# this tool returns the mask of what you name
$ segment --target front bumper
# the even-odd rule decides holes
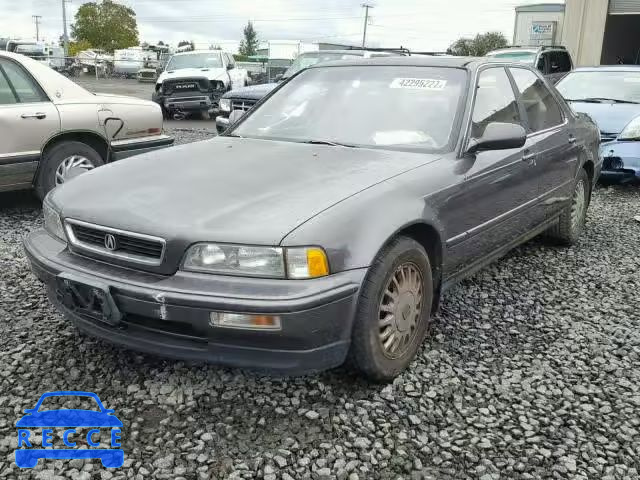
[[[212,93],[196,92],[185,92],[179,93],[175,92],[169,95],[165,95],[161,93],[156,93],[152,94],[152,100],[159,104],[165,109],[170,112],[180,111],[183,112],[196,112],[200,111],[213,112],[218,112],[218,102],[224,91],[216,91]]]
[[[602,144],[600,148],[600,152],[603,159],[603,166],[600,178],[605,181],[623,181],[640,180],[640,142],[634,141],[616,141]]]
[[[25,249],[33,271],[47,286],[52,301],[80,330],[124,347],[168,357],[292,374],[311,373],[343,364],[350,344],[350,337],[359,289],[367,269],[348,271],[313,280],[280,280],[233,277],[179,272],[169,277],[135,271],[98,262],[70,253],[63,242],[53,238],[42,229],[29,235],[25,241]],[[123,319],[115,326],[82,316],[62,305],[56,293],[57,277],[63,273],[77,279],[105,283]],[[210,312],[278,314],[283,328],[279,331],[253,331],[212,326],[209,321]]]
[[[110,161],[114,161],[140,154],[168,147],[174,144],[174,138],[167,135],[158,135],[148,137],[116,141],[112,141],[111,146],[111,152],[112,150]]]

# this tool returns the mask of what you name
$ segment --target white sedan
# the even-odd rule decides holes
[[[0,192],[34,187],[40,199],[57,185],[61,184],[78,175],[110,162],[137,154],[172,145],[174,139],[164,134],[161,108],[153,102],[129,97],[91,93],[49,67],[23,55],[0,52]]]

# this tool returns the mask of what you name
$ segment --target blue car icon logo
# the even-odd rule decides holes
[[[100,459],[105,468],[118,468],[124,464],[124,454],[120,444],[122,422],[114,414],[114,410],[106,409],[95,393],[78,391],[57,391],[43,394],[33,408],[25,410],[25,415],[17,421],[18,435],[18,447],[15,452],[15,461],[19,468],[32,468],[36,466],[39,459]],[[97,405],[97,410],[79,409],[41,409],[42,402],[50,397],[87,397],[94,400]],[[55,448],[53,444],[53,429],[65,429],[62,437],[65,448]],[[100,428],[110,430],[109,448],[105,448],[100,442]],[[85,438],[89,448],[74,448],[81,435]],[[90,428],[86,435],[78,433],[75,428]],[[40,448],[38,448],[38,439],[34,429],[41,429]]]

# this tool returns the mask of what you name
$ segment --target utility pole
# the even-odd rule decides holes
[[[62,8],[63,30],[63,41],[64,57],[67,57],[68,55],[69,42],[67,29],[66,12],[66,4],[68,0],[62,0]]]
[[[371,8],[375,8],[371,5],[363,2],[362,7],[366,9],[365,10],[364,29],[363,32],[362,47],[364,50],[366,42],[367,27],[369,15],[369,9]]]
[[[39,41],[39,23],[42,16],[38,15],[32,15],[33,20],[34,18],[36,29],[36,40]]]

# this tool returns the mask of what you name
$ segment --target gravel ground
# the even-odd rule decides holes
[[[299,378],[269,378],[238,370],[164,360],[121,349],[79,334],[52,308],[22,255],[21,238],[42,223],[39,205],[26,195],[0,196],[0,447],[0,478],[70,478],[74,479],[159,478],[370,479],[516,479],[553,478],[638,479],[640,464],[640,320],[638,315],[640,223],[632,219],[640,213],[640,189],[630,186],[602,188],[595,192],[587,229],[578,246],[571,249],[554,248],[533,240],[448,293],[432,328],[432,334],[409,371],[387,386],[368,384],[341,370]],[[19,471],[12,462],[16,439],[15,421],[47,390],[93,390],[123,422],[124,468],[105,471],[98,461],[41,461],[34,471]]]

